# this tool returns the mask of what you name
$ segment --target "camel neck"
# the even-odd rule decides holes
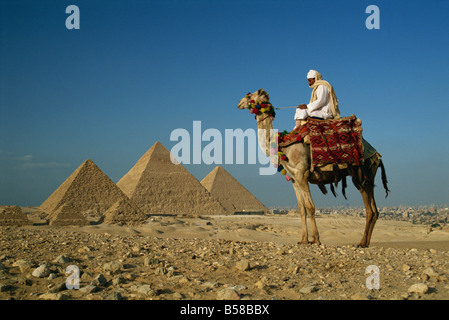
[[[270,158],[270,137],[272,132],[273,126],[273,121],[274,117],[269,115],[262,114],[256,116],[258,132],[258,139],[260,148],[264,151],[268,158],[269,156]]]

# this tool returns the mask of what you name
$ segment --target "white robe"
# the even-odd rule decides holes
[[[307,109],[301,109],[297,108],[294,118],[296,120],[306,119],[308,117],[319,117],[324,119],[328,119],[333,118],[331,106],[331,99],[329,89],[324,85],[319,85],[316,91],[317,99],[307,105]]]

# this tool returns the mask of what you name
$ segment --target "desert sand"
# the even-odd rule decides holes
[[[0,228],[0,299],[46,299],[100,300],[105,299],[142,300],[188,300],[245,299],[278,300],[332,300],[449,299],[449,227],[432,229],[424,225],[414,225],[408,222],[378,220],[373,235],[371,247],[362,249],[355,246],[361,238],[364,225],[364,218],[326,215],[316,217],[322,245],[299,245],[301,225],[300,217],[293,215],[267,215],[152,216],[142,225],[133,227],[103,224],[93,224],[82,226],[56,226],[46,224],[38,210],[31,208],[23,208],[32,224],[19,227],[9,226]],[[70,275],[65,269],[74,265],[80,272],[79,289],[68,289],[66,282]],[[379,288],[367,288],[367,267],[375,265],[378,269]]]

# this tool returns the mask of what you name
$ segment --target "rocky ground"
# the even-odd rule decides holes
[[[449,250],[374,247],[362,249],[353,246],[280,244],[274,242],[187,238],[162,238],[139,233],[123,235],[118,234],[79,232],[64,228],[32,227],[0,227],[0,299],[31,300],[44,299],[49,300],[141,300],[145,299],[166,300],[193,299],[198,300],[215,299],[308,300],[354,300],[427,299],[432,300],[449,299]],[[79,269],[79,290],[73,280],[76,276]],[[379,281],[376,290],[376,277]]]

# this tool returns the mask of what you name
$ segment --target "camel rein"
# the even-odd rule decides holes
[[[257,120],[257,123],[261,122],[265,120],[269,117],[275,118],[273,117],[275,116],[271,114],[267,114],[266,116],[261,119]]]

